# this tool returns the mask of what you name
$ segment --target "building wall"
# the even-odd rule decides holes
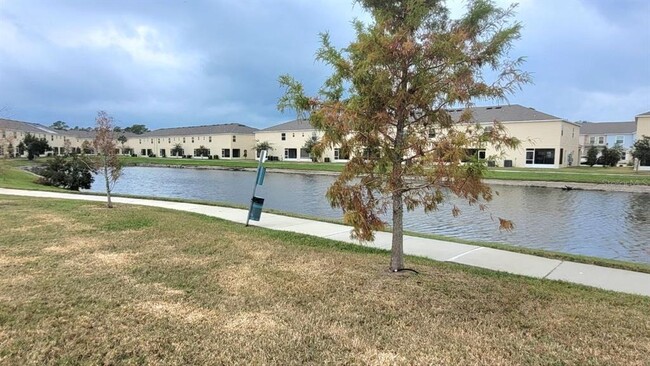
[[[640,139],[644,136],[649,136],[650,138],[650,116],[637,116],[636,118],[637,124],[636,139]]]
[[[150,153],[158,157],[172,157],[171,150],[179,143],[183,149],[183,155],[195,156],[195,150],[203,146],[210,150],[210,156],[219,156],[220,159],[235,159],[254,158],[254,134],[236,134],[183,135],[165,136],[139,136],[128,139],[124,146],[133,149],[134,153],[140,156],[146,156]],[[239,157],[234,157],[233,150],[239,150]]]
[[[569,122],[558,120],[551,121],[526,122],[509,122],[503,123],[510,136],[518,138],[521,142],[519,148],[504,150],[504,156],[496,160],[497,165],[504,166],[505,160],[511,160],[514,167],[556,168],[570,166],[575,166],[579,164],[579,126]],[[535,153],[539,154],[546,150],[552,150],[552,164],[535,163]],[[489,147],[485,150],[488,156],[498,154],[495,149]],[[531,149],[533,153],[533,159],[527,159],[527,153]],[[548,163],[550,159],[547,159],[543,162]]]
[[[257,131],[255,134],[255,139],[257,143],[265,142],[269,142],[272,149],[269,153],[269,157],[277,157],[278,160],[295,161],[311,161],[311,158],[303,153],[301,157],[300,150],[304,148],[306,142],[314,136],[318,139],[322,138],[323,133],[314,129],[309,130],[297,130],[275,131]],[[319,160],[324,161],[326,157],[332,162],[336,161],[333,149],[326,149]],[[296,149],[296,157],[294,158],[288,154],[287,149]]]

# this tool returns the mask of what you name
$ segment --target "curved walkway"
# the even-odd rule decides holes
[[[570,282],[619,292],[650,296],[650,274],[577,263],[540,257],[484,247],[409,236],[404,235],[404,250],[406,254],[420,256],[440,261],[452,262],[525,276]],[[328,223],[267,213],[263,213],[260,222],[251,222],[256,226],[277,230],[301,233],[356,244],[361,244],[356,240],[350,239],[350,226]],[[246,220],[248,210],[188,203],[116,197],[112,199],[116,203],[131,204],[164,208],[202,214],[243,224]],[[7,195],[92,201],[105,201],[105,196],[98,196],[51,192],[8,189],[0,188],[0,195]],[[363,245],[381,249],[390,250],[391,244],[391,233],[377,232],[375,241]]]

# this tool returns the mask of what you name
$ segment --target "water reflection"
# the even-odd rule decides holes
[[[433,213],[424,214],[421,210],[407,213],[405,217],[405,229],[412,231],[438,234],[473,240],[497,242],[556,251],[646,263],[650,263],[650,212],[650,195],[643,194],[550,189],[546,188],[495,186],[498,195],[489,203],[487,212],[481,212],[477,206],[469,206],[462,200],[452,198]],[[197,199],[245,204],[249,204],[254,178],[254,172],[159,168],[126,168],[123,176],[114,189],[116,193],[153,196]],[[258,194],[266,199],[265,207],[319,217],[342,218],[342,211],[332,209],[325,198],[325,192],[335,177],[314,175],[269,173],[263,186],[258,188]],[[507,218],[515,222],[515,229],[512,233],[498,231],[498,217]],[[454,204],[461,208],[462,214],[454,219],[450,212]],[[98,180],[91,190],[102,191],[101,185]]]

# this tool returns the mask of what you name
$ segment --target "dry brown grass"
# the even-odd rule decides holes
[[[101,204],[2,197],[5,209],[0,212],[0,364],[317,364],[325,363],[386,365],[419,364],[519,365],[524,364],[598,364],[645,365],[650,361],[650,299],[607,292],[554,282],[531,279],[413,258],[408,259],[422,274],[390,274],[385,270],[389,257],[384,253],[299,235],[249,228],[201,216],[150,208],[121,206],[113,210],[100,209]]]

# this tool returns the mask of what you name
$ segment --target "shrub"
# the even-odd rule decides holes
[[[71,190],[88,189],[90,188],[94,180],[93,174],[95,171],[91,163],[86,158],[73,155],[70,157],[65,158],[61,156],[57,156],[46,163],[46,165],[37,172],[41,177],[38,182],[45,185],[55,186]]]

